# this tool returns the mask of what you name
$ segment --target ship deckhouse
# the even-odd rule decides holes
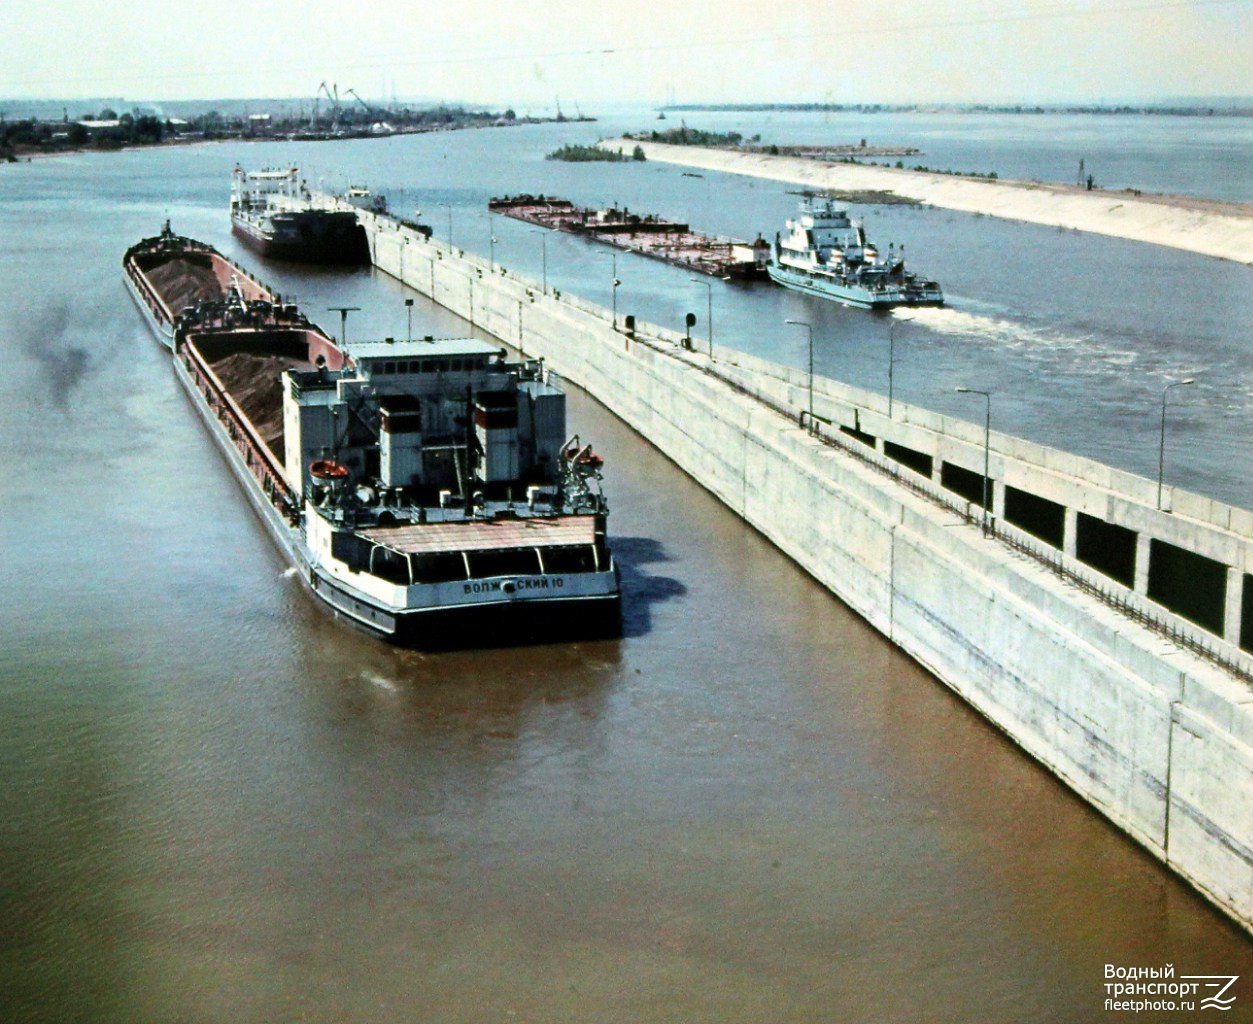
[[[284,431],[287,438],[286,470],[293,489],[307,496],[323,484],[309,472],[313,463],[329,460],[347,469],[352,481],[376,483],[402,501],[439,504],[441,494],[465,497],[480,492],[489,497],[523,496],[528,488],[556,483],[564,440],[565,400],[563,392],[546,381],[539,363],[507,364],[503,350],[477,339],[427,339],[415,341],[386,341],[354,344],[348,352],[353,364],[335,372],[325,367],[286,372],[284,390]]]

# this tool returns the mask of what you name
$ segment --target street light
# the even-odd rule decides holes
[[[1191,385],[1196,382],[1192,377],[1166,384],[1162,392],[1159,449],[1159,465],[1156,508],[1162,510],[1163,473],[1164,467],[1164,451],[1167,397],[1170,389],[1177,386]]]
[[[494,234],[489,236],[489,269],[494,273],[494,247],[497,240]]]
[[[412,343],[412,311],[414,304],[414,298],[405,298],[404,303],[407,309],[408,326],[407,333],[407,342]]]
[[[328,307],[328,311],[336,311],[340,313],[341,317],[341,348],[347,350],[346,339],[346,325],[348,313],[354,311],[359,311],[361,307]]]
[[[446,208],[448,212],[448,244],[451,250],[453,244],[453,209],[451,204],[439,204]]]
[[[889,321],[889,356],[888,379],[889,419],[893,418],[894,370],[894,331],[898,321],[895,317]],[[914,318],[908,317],[899,319],[900,324],[911,322]]]
[[[703,277],[691,277],[687,279],[695,285],[704,285],[707,292],[709,302],[705,310],[705,315],[708,319],[709,345],[709,361],[713,363],[713,281],[705,281]],[[723,277],[722,281],[730,281],[730,277]]]
[[[990,489],[990,393],[982,390],[963,387],[958,387],[954,389],[958,393],[982,395],[985,399],[985,457],[984,464],[982,509],[983,507],[982,528],[985,537],[988,532],[989,523]]]
[[[621,283],[617,276],[616,269],[616,253],[609,254],[612,261],[612,277],[611,281],[612,289],[613,330],[617,330],[616,303],[616,298],[617,290]]]
[[[547,231],[536,231],[531,233],[538,235],[541,239],[542,247],[542,266],[543,270],[542,285],[542,294],[547,295],[547,269],[546,246]]]
[[[813,364],[813,332],[812,325],[807,322],[788,318],[784,323],[805,327],[808,333],[809,356],[808,365],[808,410],[810,427],[812,431],[814,422],[813,379],[814,375]]]

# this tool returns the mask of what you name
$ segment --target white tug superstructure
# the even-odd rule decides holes
[[[786,222],[787,233],[776,236],[768,272],[773,281],[795,290],[867,308],[891,308],[895,306],[943,305],[943,293],[937,282],[924,280],[905,270],[904,246],[890,245],[886,256],[866,239],[863,222],[850,218],[846,210],[836,208],[830,196],[806,192],[801,202],[798,216]]]

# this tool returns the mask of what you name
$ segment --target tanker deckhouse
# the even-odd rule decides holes
[[[287,478],[305,499],[305,539],[318,593],[341,612],[400,641],[424,646],[489,644],[563,636],[615,635],[620,629],[618,574],[605,538],[607,507],[599,488],[601,460],[587,447],[565,436],[565,395],[538,363],[508,364],[503,351],[475,339],[354,344],[350,366],[285,372],[283,412]]]

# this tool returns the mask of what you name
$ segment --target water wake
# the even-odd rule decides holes
[[[1134,359],[1137,353],[1107,349],[1091,335],[1066,335],[1055,331],[1038,328],[1014,320],[946,307],[919,307],[899,317],[903,320],[911,320],[938,333],[968,337],[1011,349],[1051,350],[1104,349],[1106,357]]]
[[[390,693],[394,693],[398,691],[400,685],[395,681],[374,672],[367,671],[362,673],[362,678],[376,687]]]

